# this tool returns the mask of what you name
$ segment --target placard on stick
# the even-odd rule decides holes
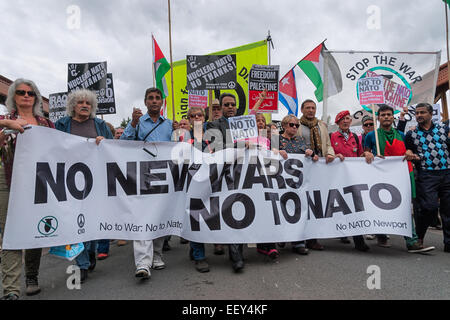
[[[258,131],[256,121],[256,117],[253,115],[248,115],[246,116],[242,116],[232,117],[228,118],[229,125],[234,144],[239,141],[244,141],[250,138],[254,138],[258,137]]]
[[[250,71],[249,80],[249,110],[253,109],[255,105],[259,98],[260,93],[267,88],[267,96],[258,109],[258,112],[273,113],[279,112],[278,111],[279,66],[253,65]]]
[[[236,54],[231,54],[229,55],[208,55],[204,56],[188,55],[186,59],[187,63],[187,90],[232,90],[236,88]]]

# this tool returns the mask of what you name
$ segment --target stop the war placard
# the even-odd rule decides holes
[[[186,59],[187,63],[187,88],[189,91],[194,90],[231,90],[236,88],[236,54],[230,54],[228,55],[208,55],[204,56],[188,55]]]
[[[253,65],[250,71],[249,80],[249,110],[254,108],[255,105],[259,98],[261,92],[266,89],[267,91],[267,96],[258,109],[258,112],[273,113],[278,112],[278,96],[279,74],[279,66]]]
[[[103,88],[106,88],[107,70],[107,61],[103,62],[83,63],[74,63],[68,64],[68,92],[70,92],[79,89],[88,89],[97,91]]]
[[[60,93],[54,93],[49,95],[49,119],[54,123],[61,118],[67,115],[66,112],[67,98],[67,94],[66,92],[62,92]]]

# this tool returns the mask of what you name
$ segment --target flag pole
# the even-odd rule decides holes
[[[172,45],[171,26],[171,17],[170,0],[168,0],[168,10],[169,30],[169,37],[170,55],[171,75],[171,88],[172,108],[172,116],[173,116],[172,120],[175,121],[175,112],[174,93],[174,89],[173,70],[173,66],[172,49]]]
[[[272,39],[270,34],[270,30],[268,30],[267,40],[268,44],[268,61],[269,67],[271,64],[271,45],[273,48],[273,44]],[[272,122],[272,113],[269,113],[270,122]]]
[[[151,34],[152,40],[152,51],[153,57],[152,66],[153,82],[153,87],[156,87],[156,83],[155,64],[155,55],[154,38],[153,33]]]
[[[446,26],[446,39],[447,59],[447,71],[449,70],[449,62],[450,58],[449,49],[449,37],[448,18],[448,5],[446,1],[444,1],[445,10]],[[446,102],[445,105],[443,103],[443,119],[444,121],[449,119],[448,108],[448,106]],[[450,88],[450,75],[448,71],[447,74],[448,74],[448,78],[449,90]],[[446,90],[443,94],[445,95],[445,101],[443,98],[443,101],[447,102],[446,95]]]
[[[380,147],[378,133],[377,128],[378,130],[377,121],[375,110],[375,106],[373,103],[371,106],[372,110],[372,114],[374,122],[375,139],[376,145],[377,155],[381,156],[380,151]]]

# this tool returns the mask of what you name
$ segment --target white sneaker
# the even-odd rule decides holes
[[[156,270],[164,269],[165,268],[165,264],[160,256],[156,255],[154,255],[153,259],[153,263],[152,268]]]
[[[374,240],[376,238],[375,235],[367,235],[365,236],[366,240]]]
[[[137,268],[135,275],[135,277],[145,279],[149,279],[150,277],[150,272],[147,268],[141,267],[142,268]]]

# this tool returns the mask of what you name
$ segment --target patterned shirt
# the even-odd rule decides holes
[[[441,123],[433,124],[429,130],[425,130],[419,126],[413,131],[409,131],[406,136],[406,148],[411,150],[420,157],[420,165],[418,169],[427,170],[445,170],[450,169],[450,158],[449,154],[450,140],[448,136],[449,132],[449,127]]]
[[[280,135],[279,138],[280,147],[279,148],[280,150],[284,150],[288,153],[305,154],[306,149],[308,149],[304,138],[299,136],[294,136],[294,137],[290,139],[286,138],[282,135]]]
[[[1,161],[5,171],[6,181],[9,189],[11,185],[12,176],[13,164],[16,142],[17,134],[9,134],[3,146],[1,146]],[[39,116],[35,116],[37,122],[39,126],[43,126],[51,128],[55,128],[54,124],[46,118]],[[16,111],[14,111],[7,115],[1,115],[0,120],[10,119],[13,120],[17,120],[18,118]]]

